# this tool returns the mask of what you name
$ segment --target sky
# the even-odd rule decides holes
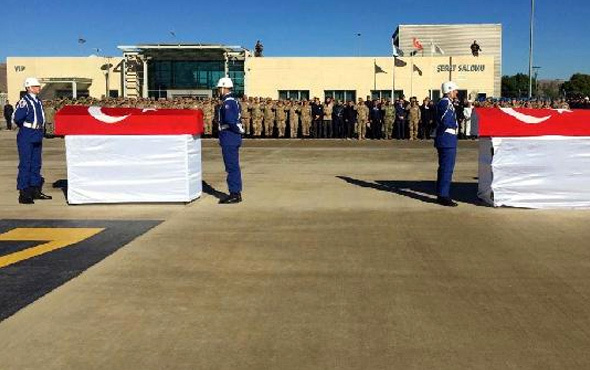
[[[100,55],[121,56],[118,45],[133,45],[143,43],[217,43],[243,46],[252,50],[258,38],[264,43],[264,56],[357,56],[391,56],[391,36],[396,27],[403,24],[501,23],[503,27],[503,74],[528,73],[528,57],[530,0],[460,1],[403,0],[374,2],[345,0],[333,1],[298,1],[284,2],[260,0],[253,1],[107,0],[2,0],[6,14],[0,22],[0,62],[4,62],[7,56],[85,56],[98,53],[94,49],[100,49]],[[540,66],[539,79],[569,79],[574,72],[590,73],[590,20],[590,0],[536,0],[534,66]],[[78,38],[86,39],[86,43],[80,44]]]

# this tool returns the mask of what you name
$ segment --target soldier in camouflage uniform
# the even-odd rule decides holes
[[[273,133],[275,117],[275,110],[274,105],[271,99],[268,99],[265,104],[263,109],[264,111],[264,116],[265,136],[268,137],[272,137]]]
[[[286,124],[286,120],[287,118],[286,113],[288,109],[284,104],[282,100],[279,100],[275,108],[275,119],[278,131],[278,134],[279,138],[283,138],[285,135]]]
[[[257,97],[252,105],[252,109],[253,135],[256,137],[260,137],[262,133],[263,116],[264,118],[262,107],[260,103],[258,98]]]
[[[388,99],[383,108],[384,112],[384,128],[385,132],[384,138],[385,136],[386,140],[391,140],[392,136],[395,118],[395,107],[392,105],[390,99],[389,101]]]
[[[418,131],[419,125],[421,118],[421,113],[419,105],[417,100],[413,99],[410,106],[408,110],[409,124],[410,140],[417,140]]]
[[[300,109],[298,102],[292,101],[290,101],[288,105],[289,111],[289,120],[290,134],[290,138],[297,138],[298,127],[299,125],[299,117],[298,113]]]
[[[203,104],[203,108],[202,106],[203,111],[204,129],[204,134],[208,136],[212,136],[212,128],[214,112],[215,108],[213,103],[212,103],[211,99],[207,99]]]
[[[43,102],[43,106],[45,117],[45,137],[54,137],[54,128],[56,108],[57,101],[53,100]]]
[[[358,140],[364,140],[366,135],[367,124],[369,120],[369,109],[361,97],[358,100],[357,108],[358,116],[357,126]]]
[[[303,138],[306,138],[310,136],[310,129],[312,122],[312,112],[311,107],[309,103],[309,100],[305,100],[307,101],[304,101],[302,106],[300,106],[299,110],[301,115],[302,135]]]
[[[251,129],[251,101],[244,96],[242,99],[240,106],[241,110],[241,114],[242,124],[245,131],[245,135],[250,135],[252,134]]]

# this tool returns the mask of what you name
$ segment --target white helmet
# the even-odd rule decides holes
[[[41,86],[41,84],[38,79],[33,77],[28,77],[30,78],[26,78],[24,82],[24,87],[27,88],[35,86]]]
[[[217,85],[218,88],[229,88],[229,89],[233,88],[233,84],[232,80],[228,77],[224,77],[220,79]]]
[[[446,94],[452,92],[450,91],[458,90],[458,87],[456,83],[452,81],[448,81],[443,83],[441,89],[443,94]]]

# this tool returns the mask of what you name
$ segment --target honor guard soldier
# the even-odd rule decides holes
[[[239,102],[232,96],[233,83],[230,78],[225,77],[220,79],[217,86],[222,100],[220,105],[218,114],[219,130],[219,140],[222,151],[222,155],[227,175],[227,181],[230,194],[225,198],[220,200],[220,204],[230,204],[242,202],[241,192],[242,186],[241,172],[239,162],[239,149],[242,143],[242,137],[244,130],[241,121],[241,108]]]
[[[41,87],[40,82],[35,78],[27,78],[23,84],[27,92],[19,102],[14,113],[14,122],[18,125],[19,129],[17,136],[17,144],[19,156],[19,162],[17,182],[17,188],[19,191],[19,203],[24,204],[33,204],[35,199],[49,199],[53,198],[42,193],[42,187],[45,179],[41,176],[42,156],[42,142],[44,134],[45,116],[42,103],[38,97]]]
[[[441,89],[445,97],[440,100],[437,106],[437,122],[436,137],[433,145],[437,148],[439,164],[437,176],[437,202],[444,206],[454,207],[458,205],[450,198],[450,190],[455,163],[457,148],[457,141],[458,125],[453,101],[457,96],[457,91],[458,87],[453,81],[449,81],[442,84]]]

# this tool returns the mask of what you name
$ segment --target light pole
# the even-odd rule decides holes
[[[532,88],[533,68],[533,51],[534,29],[534,16],[535,4],[535,0],[531,0],[531,4],[530,27],[530,33],[529,56],[529,99],[532,98]]]
[[[539,98],[538,83],[538,73],[541,68],[540,66],[533,66],[534,75],[535,87],[535,91],[537,98]]]

